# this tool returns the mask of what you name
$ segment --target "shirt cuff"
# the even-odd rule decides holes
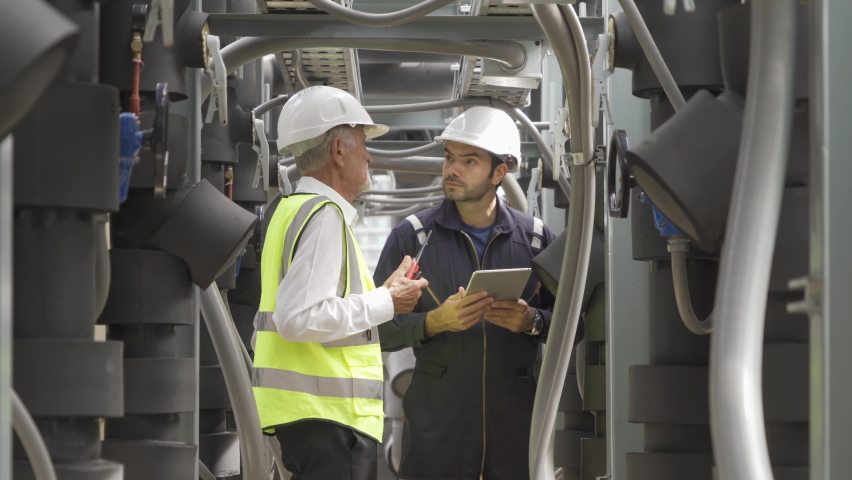
[[[392,298],[389,291],[386,287],[381,287],[362,294],[366,305],[368,314],[367,319],[371,325],[375,326],[393,319],[394,315],[394,307]]]

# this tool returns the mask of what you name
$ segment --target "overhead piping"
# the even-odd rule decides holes
[[[408,8],[396,12],[380,14],[372,14],[353,10],[336,3],[331,0],[307,0],[312,4],[319,9],[333,16],[351,23],[365,26],[380,27],[391,26],[403,24],[421,17],[433,12],[453,2],[455,0],[427,0]]]
[[[370,195],[407,195],[438,192],[443,190],[443,185],[433,185],[433,186],[413,188],[388,190],[370,190],[364,193]]]
[[[414,148],[405,150],[383,150],[371,148],[367,148],[368,153],[372,156],[388,159],[402,159],[420,155],[434,151],[443,148],[445,144],[438,142],[434,142]]]
[[[642,16],[633,0],[618,0],[639,43],[642,48],[666,95],[676,111],[679,111],[686,103],[684,98],[664,60]]]
[[[747,92],[742,135],[722,253],[714,307],[715,323],[710,352],[710,421],[715,464],[720,480],[742,479],[769,480],[773,478],[767,446],[763,407],[762,376],[763,339],[767,297],[785,179],[794,100],[794,77],[797,0],[753,0],[751,4],[751,30]]]
[[[303,67],[303,58],[301,49],[295,49],[291,51],[291,56],[292,66],[294,70],[296,78],[303,90],[311,86],[304,72]]]
[[[443,201],[444,197],[443,195],[438,195],[436,196],[414,198],[404,198],[400,199],[394,198],[382,198],[363,196],[356,197],[356,200],[364,202],[380,204],[395,205],[405,205],[424,204],[437,203]]]
[[[275,108],[282,106],[290,99],[290,95],[282,95],[271,99],[259,105],[252,110],[257,118],[264,114]]]
[[[241,66],[264,56],[286,50],[321,47],[334,47],[392,51],[454,54],[480,57],[492,59],[506,65],[509,69],[517,69],[523,67],[526,61],[526,53],[523,47],[516,42],[503,40],[428,40],[406,39],[386,39],[380,38],[368,39],[312,38],[244,37],[230,44],[221,51],[227,74],[233,73]],[[201,100],[206,99],[212,89],[209,77],[201,77]]]

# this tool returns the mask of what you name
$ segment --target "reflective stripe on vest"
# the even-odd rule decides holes
[[[341,209],[326,197],[297,193],[281,201],[269,225],[261,259],[262,292],[260,310],[255,320],[255,358],[252,382],[262,427],[266,429],[306,419],[325,419],[349,426],[381,441],[383,426],[383,373],[377,328],[324,344],[287,341],[279,335],[272,319],[278,286],[289,270],[302,232],[315,214],[325,207],[334,208],[343,217]],[[375,288],[354,234],[344,220],[343,263],[337,292],[340,297],[366,292]]]

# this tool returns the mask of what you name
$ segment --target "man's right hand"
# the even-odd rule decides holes
[[[488,292],[478,292],[465,297],[465,289],[461,286],[458,293],[449,297],[439,308],[428,313],[424,325],[424,334],[428,339],[445,331],[457,332],[467,330],[477,323],[488,310],[495,299],[487,296]]]
[[[428,281],[424,279],[416,280],[406,279],[405,275],[411,266],[412,260],[409,256],[405,256],[402,262],[398,268],[386,281],[383,286],[388,288],[393,302],[395,314],[401,314],[410,313],[416,305],[421,295],[421,290],[428,286]]]

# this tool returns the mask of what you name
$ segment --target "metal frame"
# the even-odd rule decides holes
[[[12,480],[12,411],[11,407],[12,371],[13,282],[14,281],[13,260],[14,197],[13,190],[13,137],[11,134],[0,141],[0,480]]]
[[[533,17],[494,16],[429,16],[401,25],[381,28],[378,34],[376,28],[352,24],[327,15],[272,14],[266,15],[243,14],[209,14],[210,34],[222,36],[268,36],[294,38],[321,38],[362,39],[368,38],[401,39],[484,40],[541,40],[547,38]],[[594,38],[604,30],[600,18],[588,17],[580,19],[588,38]]]
[[[848,126],[852,120],[852,98],[847,87],[852,81],[852,63],[833,55],[831,49],[848,44],[852,36],[845,23],[852,15],[852,4],[846,0],[812,0],[811,5],[811,249],[811,274],[806,291],[806,302],[810,305],[811,331],[811,355],[810,446],[811,480],[852,479],[852,457],[847,453],[852,441],[852,385],[848,378],[848,368],[852,361],[852,325],[849,321],[852,304],[849,289],[852,284],[852,229],[848,217],[849,205],[852,199],[847,180],[852,176],[852,166],[845,157],[852,148],[852,139],[848,134]]]
[[[634,261],[632,255],[632,227],[629,219],[613,219],[606,216],[606,323],[607,431],[607,471],[612,480],[627,480],[626,467],[626,454],[630,452],[640,452],[644,450],[643,425],[629,423],[627,419],[628,409],[629,366],[648,363],[649,339],[649,290],[647,262]],[[627,131],[630,143],[635,144],[650,133],[650,101],[635,98],[631,92],[632,73],[618,69],[608,80],[608,89],[613,108],[615,124],[606,129],[604,138],[610,138],[612,129],[622,129]],[[611,12],[620,10],[617,0],[607,0],[605,7],[605,18]]]

